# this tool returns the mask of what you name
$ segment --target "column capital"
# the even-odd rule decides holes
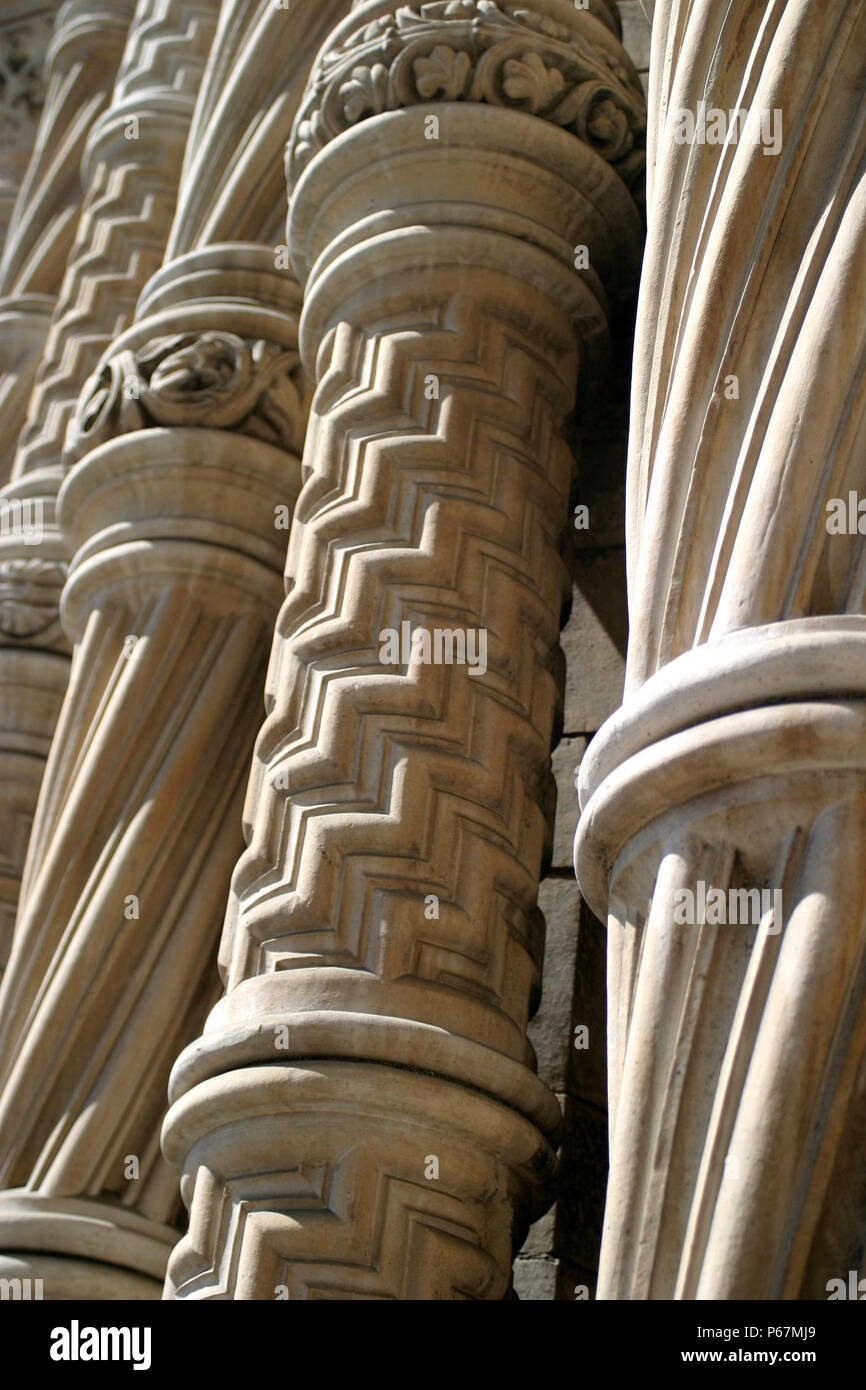
[[[279,604],[286,535],[275,526],[275,504],[291,509],[300,486],[300,454],[308,405],[297,345],[300,291],[284,273],[275,269],[272,249],[253,244],[211,247],[179,258],[156,274],[143,292],[136,323],[111,345],[84,386],[66,436],[63,465],[69,470],[60,500],[61,524],[74,559],[64,600],[64,620],[77,630],[85,607],[106,583],[164,584],[167,570],[241,587],[246,605],[251,584],[269,608]]]
[[[293,185],[318,151],[342,132],[376,115],[428,103],[483,103],[536,115],[575,135],[620,172],[628,183],[640,178],[647,125],[641,82],[618,38],[607,6],[580,11],[562,0],[532,0],[528,4],[512,5],[486,0],[444,0],[410,7],[397,0],[374,0],[353,10],[334,30],[315,62],[295,124],[286,167]]]

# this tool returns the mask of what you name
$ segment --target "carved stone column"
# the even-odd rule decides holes
[[[251,3],[247,0],[224,0],[187,144],[177,211],[167,248],[167,260],[197,248],[222,242],[249,241],[280,247],[285,271],[285,187],[284,152],[312,63],[324,38],[351,7],[350,0],[295,0],[289,5]]]
[[[513,1243],[545,1202],[560,1114],[554,1097],[538,1080],[524,1029],[537,992],[543,929],[535,903],[551,808],[549,755],[558,706],[558,632],[566,579],[560,556],[573,464],[563,434],[580,372],[585,387],[601,374],[608,297],[633,280],[641,247],[641,222],[625,182],[640,177],[644,102],[606,5],[591,14],[555,0],[519,7],[470,3],[406,6],[380,0],[360,7],[333,32],[314,68],[289,149],[291,257],[305,289],[301,350],[317,385],[287,563],[288,594],[277,625],[267,689],[268,718],[259,737],[245,813],[248,847],[235,872],[220,958],[227,993],[175,1069],[163,1148],[182,1169],[191,1228],[172,1256],[166,1293],[179,1298],[503,1298],[509,1287]],[[427,637],[395,654],[408,628]],[[453,660],[458,636],[476,661]]]
[[[58,8],[54,3],[21,7],[17,25],[14,12],[9,18],[10,63],[18,69],[24,58],[17,50],[19,24],[26,35],[28,60],[6,92],[18,112],[23,101],[27,111],[45,95],[35,145],[17,194],[0,261],[0,312],[3,316],[3,343],[15,347],[0,360],[0,481],[8,481],[33,386],[72,246],[82,198],[80,168],[88,136],[111,94],[136,0],[72,0],[61,7],[45,55],[44,85],[38,64],[47,18]]]
[[[631,633],[625,703],[595,739],[583,766],[576,865],[583,890],[597,914],[609,914],[609,1044],[611,1169],[598,1297],[628,1299],[825,1299],[829,1282],[861,1263],[866,1184],[866,885],[863,850],[866,815],[866,572],[857,524],[833,533],[834,500],[866,492],[866,10],[858,0],[657,1],[652,59],[648,253],[638,325],[628,506]]]
[[[174,210],[183,155],[196,94],[215,25],[217,0],[153,0],[137,7],[109,107],[90,125],[104,98],[98,89],[78,90],[79,65],[92,80],[98,75],[86,55],[89,45],[111,52],[126,31],[124,6],[113,5],[111,16],[92,4],[72,7],[58,33],[58,72],[71,79],[61,93],[53,92],[55,122],[65,130],[60,144],[81,141],[80,127],[89,130],[80,179],[86,192],[78,228],[9,483],[0,492],[0,514],[9,521],[0,537],[0,764],[8,751],[13,763],[0,784],[0,817],[23,825],[33,810],[44,757],[54,730],[67,667],[68,643],[59,623],[58,606],[67,557],[55,518],[56,495],[63,475],[61,460],[64,434],[82,384],[113,337],[129,324],[145,280],[160,266]],[[19,380],[7,379],[2,424],[10,439],[17,437],[24,392],[36,363],[33,351],[19,365]],[[6,302],[6,312],[33,338],[37,349],[46,325],[44,298]],[[3,909],[7,923],[14,909],[23,835],[16,833],[4,854]],[[37,231],[40,221],[36,207],[20,211],[15,243]],[[45,236],[58,234],[57,202],[51,204],[57,214],[45,228]],[[65,149],[59,172],[69,173]],[[20,762],[22,750],[29,760],[25,774]],[[9,949],[0,936],[0,957]],[[7,247],[10,274],[14,257]]]
[[[158,1296],[179,1207],[176,1178],[158,1151],[170,1064],[216,996],[216,930],[241,842],[241,799],[259,713],[266,652],[279,602],[286,535],[279,515],[289,515],[300,485],[299,451],[306,419],[296,342],[300,292],[274,265],[270,248],[238,245],[191,253],[155,276],[144,295],[136,325],[114,343],[84,390],[68,439],[58,516],[73,559],[63,594],[63,624],[75,642],[70,683],[49,758],[30,844],[12,956],[0,995],[0,1184],[0,1246],[31,1255],[30,1273],[44,1278],[47,1297]]]

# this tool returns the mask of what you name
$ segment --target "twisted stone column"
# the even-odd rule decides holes
[[[286,191],[283,155],[312,62],[325,36],[351,7],[350,0],[292,0],[291,5],[259,4],[252,0],[224,0],[187,144],[177,211],[166,251],[167,260],[197,248],[222,242],[253,241],[280,248],[282,266],[289,275],[284,246]]]
[[[44,103],[33,153],[17,194],[0,263],[0,481],[7,484],[33,385],[43,353],[77,219],[81,191],[79,169],[86,137],[110,94],[135,0],[114,0],[109,6],[94,0],[73,0],[61,8],[45,56]],[[0,493],[0,747],[0,972],[8,959],[31,820],[67,677],[68,664],[56,612],[63,555],[56,532],[52,535],[53,499],[45,500],[38,482]],[[7,42],[18,45],[23,27],[31,61],[11,75],[5,89],[9,121],[25,125],[40,95],[39,55],[47,24],[56,6],[47,3],[11,17]]]
[[[0,1183],[0,1242],[5,1250],[32,1251],[30,1273],[45,1278],[45,1297],[158,1297],[178,1212],[177,1180],[160,1156],[158,1138],[170,1065],[215,997],[215,930],[240,842],[242,792],[258,715],[266,649],[278,603],[285,538],[278,512],[290,513],[298,488],[305,413],[297,350],[298,290],[274,266],[270,249],[238,245],[190,254],[153,278],[134,326],[114,344],[85,389],[69,437],[58,514],[73,559],[63,596],[63,622],[75,643],[70,679],[34,822],[12,955],[0,997]]]
[[[866,1188],[866,878],[864,872],[866,686],[863,557],[856,519],[837,535],[835,500],[866,491],[866,7],[857,0],[657,1],[650,95],[649,247],[639,312],[628,501],[629,593],[632,622],[625,703],[597,737],[582,768],[576,864],[582,888],[597,914],[609,914],[609,1044],[611,1169],[598,1297],[644,1299],[825,1299],[829,1282],[861,1264]]]
[[[164,1152],[181,1167],[191,1227],[172,1257],[166,1294],[182,1298],[502,1298],[508,1290],[514,1242],[546,1202],[559,1121],[558,1104],[536,1076],[524,1029],[538,990],[543,928],[535,897],[551,812],[550,748],[558,702],[558,629],[567,577],[560,555],[573,467],[563,434],[580,372],[585,387],[600,376],[608,298],[634,279],[642,224],[625,181],[640,177],[643,99],[606,5],[591,14],[551,0],[521,8],[469,2],[405,7],[381,0],[361,6],[333,32],[316,62],[289,149],[291,257],[306,291],[300,345],[317,384],[267,689],[268,717],[259,737],[245,812],[246,851],[236,869],[220,955],[226,995],[174,1069]]]
[[[92,122],[104,99],[98,88],[81,91],[80,84],[99,75],[85,52],[94,45],[105,68],[126,32],[131,7],[74,6],[62,18],[53,56],[58,72],[69,79],[62,91],[52,90],[59,174],[69,174],[69,146],[78,147],[87,131],[81,179],[86,192],[75,242],[52,320],[10,480],[0,492],[0,514],[9,520],[0,537],[0,766],[9,770],[0,787],[0,817],[16,822],[4,853],[2,897],[5,931],[0,938],[0,959],[8,952],[26,834],[68,672],[68,642],[59,622],[58,607],[68,556],[56,524],[55,502],[63,474],[61,459],[64,435],[82,384],[113,337],[129,324],[145,281],[160,265],[173,214],[187,133],[215,22],[216,0],[150,0],[137,6],[109,106]],[[40,353],[50,300],[42,294],[0,302],[32,349],[17,365],[17,379],[4,378],[3,427],[14,441],[21,425],[20,410]],[[47,206],[23,208],[15,230],[16,245],[34,236],[42,221],[46,237],[61,234],[57,191]],[[3,272],[11,275],[18,261],[9,246]]]

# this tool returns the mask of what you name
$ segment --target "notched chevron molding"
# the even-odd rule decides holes
[[[550,813],[549,756],[558,696],[556,650],[564,585],[561,546],[574,462],[564,437],[580,371],[600,370],[607,330],[607,288],[628,277],[639,252],[640,223],[631,195],[611,165],[568,131],[524,111],[456,101],[369,114],[315,152],[293,190],[287,242],[305,291],[300,354],[317,381],[286,568],[289,590],[277,623],[267,684],[268,716],[258,739],[244,816],[248,848],[236,866],[219,959],[227,993],[175,1067],[164,1151],[182,1170],[191,1230],[173,1259],[166,1291],[176,1298],[274,1298],[280,1285],[293,1296],[502,1299],[509,1286],[513,1241],[544,1203],[560,1121],[556,1100],[535,1076],[525,1023],[538,991],[542,941],[536,896]],[[485,672],[411,659],[395,669],[381,658],[382,631],[412,626],[484,629],[488,642]],[[576,241],[590,241],[599,264],[583,276],[573,266]],[[439,122],[441,145],[424,140],[427,113]],[[355,27],[384,6],[351,15]]]
[[[177,1164],[188,1154],[183,1188],[197,1218],[172,1254],[166,1289],[168,1297],[191,1299],[371,1298],[379,1300],[501,1299],[507,1293],[512,1245],[543,1203],[554,1157],[533,1126],[480,1094],[435,1078],[374,1066],[330,1061],[293,1067],[255,1067],[228,1074],[197,1088],[170,1113],[164,1139],[167,1153]],[[251,1171],[250,1161],[276,1144],[282,1160],[268,1172]]]

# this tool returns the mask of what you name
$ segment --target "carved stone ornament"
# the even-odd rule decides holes
[[[3,637],[17,639],[31,639],[46,633],[56,626],[58,600],[66,572],[66,566],[61,562],[33,558],[29,559],[10,559],[0,562],[0,633]]]
[[[340,133],[372,116],[422,103],[466,101],[505,106],[539,116],[569,130],[617,168],[629,184],[643,171],[646,124],[642,90],[621,49],[594,41],[539,10],[487,0],[438,0],[434,3],[400,7],[367,22],[324,50],[314,67],[290,148],[288,175],[293,184],[316,153]]]
[[[74,463],[89,450],[118,435],[154,426],[226,428],[290,450],[303,429],[304,406],[294,376],[301,368],[297,353],[262,339],[247,340],[228,332],[209,331],[165,336],[151,340],[137,350],[123,349],[102,365],[85,384],[66,439],[65,462]]]

